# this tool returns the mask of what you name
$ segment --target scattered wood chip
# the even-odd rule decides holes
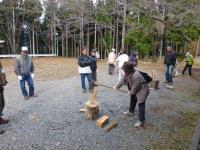
[[[116,127],[117,127],[118,123],[117,125],[117,122],[113,122],[113,123],[108,126],[109,127],[104,128],[104,131],[107,132],[108,132],[112,129]]]
[[[83,113],[87,111],[87,109],[85,108],[81,109],[77,112],[82,112]]]
[[[96,125],[99,127],[103,127],[105,125],[109,118],[109,116],[105,115],[101,117],[96,121]]]

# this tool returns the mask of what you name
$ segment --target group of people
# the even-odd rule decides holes
[[[116,63],[118,63],[119,75],[117,84],[112,88],[117,89],[122,88],[122,85],[127,85],[128,89],[128,92],[130,96],[130,104],[129,111],[123,113],[129,115],[133,115],[137,102],[139,109],[138,120],[134,127],[139,127],[143,125],[145,120],[145,104],[147,97],[149,94],[149,88],[148,83],[142,73],[136,69],[138,58],[137,54],[133,53],[130,57],[126,54],[126,51],[121,51],[118,56],[114,53],[117,51],[113,48],[108,57],[108,63],[109,67],[108,71],[109,75],[112,75],[114,71]],[[16,58],[15,63],[15,72],[19,80],[21,89],[23,95],[25,100],[33,97],[37,97],[34,91],[34,85],[33,81],[34,77],[34,67],[32,58],[28,54],[28,47],[21,47],[21,55]],[[97,62],[96,51],[97,50],[93,49],[89,57],[86,47],[83,47],[81,51],[81,55],[78,59],[79,68],[79,72],[81,77],[81,82],[83,93],[85,93],[88,91],[86,89],[85,78],[87,78],[89,86],[89,92],[93,92],[94,83],[97,79]],[[165,77],[168,84],[172,84],[173,82],[172,72],[176,64],[176,54],[169,45],[167,48],[167,52],[165,56],[164,63],[166,67]],[[4,91],[4,87],[0,85],[0,124],[8,123],[10,120],[2,118],[3,114],[3,111],[5,104],[3,92]],[[191,76],[192,65],[194,64],[193,57],[189,52],[187,52],[185,61],[186,65],[182,72],[183,75],[185,71],[188,67],[189,75]],[[25,84],[27,83],[29,88],[29,92],[27,92]],[[0,62],[0,73],[2,73],[2,66]]]
[[[172,85],[173,83],[173,72],[176,66],[177,61],[176,60],[176,54],[173,50],[171,46],[168,46],[167,49],[167,51],[165,55],[164,61],[165,67],[166,65],[165,77],[166,81],[163,83],[168,83],[166,84]],[[192,55],[188,52],[186,52],[185,57],[186,57],[185,60],[186,65],[185,66],[182,72],[183,75],[188,67],[189,76],[193,75],[192,74],[192,67],[194,63],[194,60]]]
[[[118,81],[120,81],[120,79],[124,76],[124,72],[122,68],[123,64],[128,61],[131,63],[132,63],[133,66],[137,66],[138,58],[138,56],[136,52],[132,53],[129,57],[126,50],[121,50],[118,56],[117,55],[115,51],[116,51],[113,47],[112,50],[108,55],[108,67],[109,65],[108,74],[111,75],[112,75],[114,71],[116,63],[117,65],[118,63]]]

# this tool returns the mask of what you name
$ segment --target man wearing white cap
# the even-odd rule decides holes
[[[116,59],[115,49],[113,47],[112,50],[109,54],[108,57],[108,63],[109,67],[108,71],[109,75],[112,75],[115,67]]]
[[[34,85],[33,81],[34,75],[34,67],[33,62],[31,57],[29,57],[28,52],[28,48],[26,47],[22,47],[21,52],[21,56],[18,56],[16,59],[15,68],[15,72],[17,75],[20,82],[21,89],[25,100],[28,100],[30,96],[31,97],[36,97],[35,93],[34,92]],[[29,87],[29,95],[28,93],[25,86],[25,81],[26,81]]]

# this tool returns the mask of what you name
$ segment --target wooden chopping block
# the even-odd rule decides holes
[[[99,127],[103,127],[105,125],[109,118],[109,116],[105,115],[101,117],[96,121],[96,125]]]
[[[97,116],[99,112],[99,103],[96,101],[87,101],[86,104],[86,109],[85,114],[87,119],[95,119]]]
[[[109,131],[114,128],[118,125],[117,122],[113,122],[113,123],[108,126],[109,127],[104,128],[105,133],[106,132],[110,132]]]
[[[166,85],[166,89],[167,88],[171,90],[175,90],[175,87],[171,85]]]

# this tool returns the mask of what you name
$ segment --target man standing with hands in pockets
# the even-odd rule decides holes
[[[31,97],[37,97],[34,92],[34,85],[33,81],[34,75],[34,67],[32,59],[33,58],[28,55],[28,48],[26,47],[22,47],[21,50],[21,55],[16,58],[15,67],[15,72],[17,75],[20,82],[20,86],[25,100],[27,100]],[[29,87],[29,95],[28,93],[25,86],[25,81],[26,81]]]

